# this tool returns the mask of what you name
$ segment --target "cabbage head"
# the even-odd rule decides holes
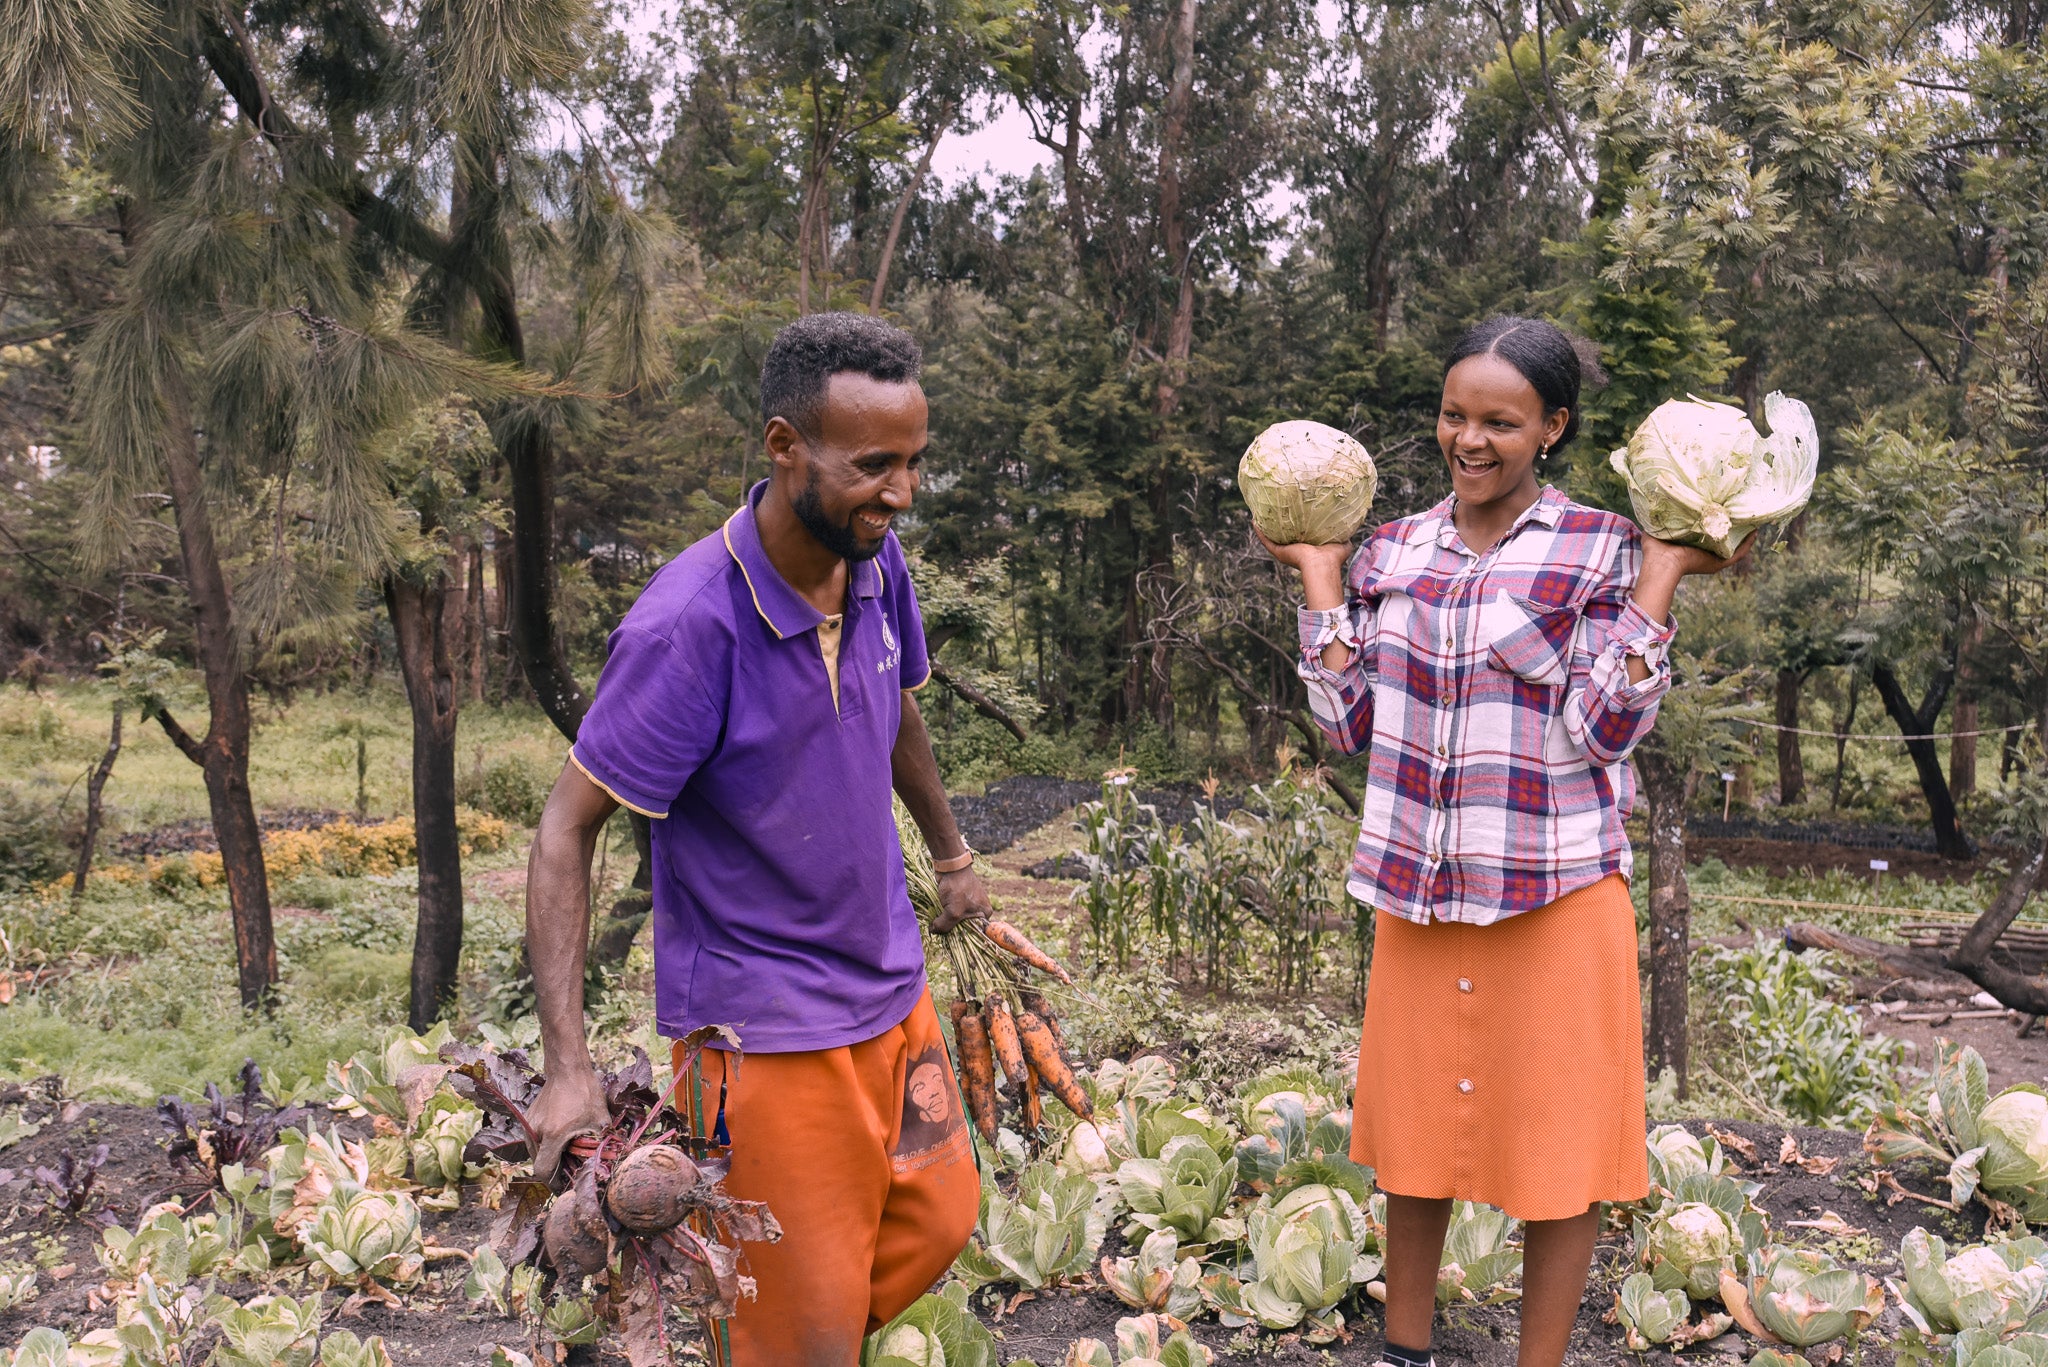
[[[1611,465],[1627,480],[1634,516],[1647,536],[1697,547],[1726,559],[1755,530],[1789,523],[1808,503],[1817,471],[1818,435],[1807,405],[1773,391],[1763,402],[1770,436],[1761,435],[1740,408],[1690,397],[1661,404],[1636,430],[1626,447],[1611,453]]]
[[[1978,1138],[1987,1150],[1978,1167],[1983,1188],[2007,1200],[2036,1194],[2048,1188],[2048,1095],[2019,1085],[2003,1092],[1986,1104],[1977,1116]]]
[[[1665,1205],[1650,1222],[1642,1255],[1659,1291],[1682,1289],[1693,1299],[1708,1300],[1717,1294],[1721,1272],[1734,1268],[1734,1256],[1742,1247],[1741,1235],[1722,1211],[1704,1202]]]
[[[1904,1236],[1899,1253],[1905,1285],[1892,1284],[1907,1322],[1924,1338],[1976,1327],[2004,1336],[2024,1327],[2048,1296],[2048,1271],[2039,1260],[2048,1256],[2048,1247],[2035,1237],[1963,1249],[1951,1254],[1943,1240],[1918,1227]]]
[[[1332,544],[1348,542],[1367,521],[1376,487],[1376,470],[1368,451],[1352,437],[1336,428],[1310,421],[1288,421],[1269,426],[1256,437],[1243,454],[1238,473],[1238,486],[1251,512],[1255,527],[1275,544]]]

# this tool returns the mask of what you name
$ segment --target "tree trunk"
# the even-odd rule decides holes
[[[1155,387],[1154,408],[1162,443],[1179,406],[1191,356],[1194,301],[1192,242],[1183,201],[1182,162],[1192,111],[1197,0],[1175,0],[1168,38],[1171,66],[1158,159],[1158,187],[1161,241],[1167,269],[1177,280],[1175,303],[1168,324],[1160,377]],[[1133,714],[1141,707],[1151,712],[1171,743],[1174,719],[1170,645],[1158,636],[1146,652],[1132,652],[1128,687]],[[1170,526],[1175,492],[1173,467],[1169,464],[1155,472],[1148,500],[1151,523],[1145,544],[1146,575],[1169,584],[1174,572]],[[1132,645],[1142,635],[1141,608],[1133,597]]]
[[[1954,861],[1974,858],[1976,848],[1964,831],[1944,774],[1937,743],[1929,738],[1952,685],[1953,673],[1944,669],[1935,679],[1917,711],[1912,707],[1890,665],[1881,661],[1872,666],[1872,679],[1889,716],[1899,726],[1929,808],[1938,854]]]
[[[480,538],[466,538],[464,561],[464,600],[462,642],[462,674],[466,682],[467,701],[481,703],[486,696],[487,642],[488,632],[483,585],[484,560]]]
[[[1800,737],[1797,733],[1800,714],[1800,697],[1804,676],[1803,671],[1781,667],[1775,676],[1774,719],[1777,725],[1776,740],[1780,806],[1790,807],[1802,800],[1806,783]]]
[[[1980,713],[1972,666],[1972,656],[1981,636],[1981,624],[1973,618],[1967,626],[1962,647],[1958,654],[1957,680],[1952,711],[1949,765],[1949,786],[1953,797],[1960,799],[1974,793],[1977,783],[1978,738],[1973,733],[1978,729]]]
[[[1689,1096],[1688,982],[1690,896],[1685,867],[1686,771],[1645,746],[1637,751],[1636,762],[1648,808],[1650,835],[1650,916],[1649,920],[1651,995],[1647,1048],[1649,1072],[1656,1077],[1668,1066],[1676,1077],[1678,1098]]]
[[[945,129],[952,116],[951,107],[941,111],[924,151],[897,202],[881,249],[868,307],[869,314],[879,314],[885,299],[893,261],[908,212],[928,172]]]
[[[383,585],[412,716],[413,810],[418,866],[417,919],[411,970],[408,1024],[415,1031],[427,1031],[455,1002],[464,924],[464,900],[455,794],[456,738],[461,688],[453,646],[459,636],[461,601],[443,564],[426,583],[393,574]]]
[[[72,901],[82,900],[93,862],[96,844],[103,818],[103,791],[122,746],[125,703],[118,697],[113,704],[109,742],[87,783],[85,822],[72,885]]]
[[[249,748],[252,725],[248,685],[232,615],[230,595],[212,531],[194,433],[183,393],[172,396],[164,460],[209,706],[209,727],[203,739],[194,740],[165,712],[158,719],[175,744],[202,769],[212,821],[227,880],[237,951],[239,997],[246,1010],[266,1007],[279,976],[260,830],[248,781]]]

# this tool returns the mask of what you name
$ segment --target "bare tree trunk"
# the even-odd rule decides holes
[[[265,1008],[279,976],[261,834],[247,777],[252,723],[248,685],[232,615],[230,594],[213,535],[189,410],[181,392],[167,423],[164,460],[209,706],[209,727],[203,739],[193,740],[168,713],[158,713],[159,722],[179,749],[201,768],[208,794],[210,813],[225,871],[237,949],[239,995],[245,1009]]]
[[[2044,839],[2027,861],[2014,871],[1999,895],[1966,932],[1956,951],[1947,960],[1948,967],[1964,973],[2006,1007],[2034,1015],[2048,1015],[2048,984],[1990,960],[1990,954],[1997,941],[2024,908],[2048,867],[2048,836]]]
[[[885,299],[893,261],[908,212],[928,172],[953,111],[949,107],[941,111],[923,153],[895,206],[888,231],[883,242],[868,306],[870,314],[879,314]]]
[[[103,818],[103,791],[122,747],[125,703],[118,697],[113,704],[109,742],[87,782],[85,822],[72,885],[72,901],[77,902],[83,899]]]
[[[1889,663],[1879,662],[1872,666],[1872,680],[1890,717],[1900,729],[1929,807],[1938,854],[1947,859],[1966,860],[1974,857],[1977,850],[1961,826],[1958,813],[1941,766],[1937,743],[1924,737],[1931,735],[1951,686],[1954,674],[1946,671],[1938,675],[1918,709],[1913,708]]]
[[[1957,680],[1952,711],[1949,769],[1949,786],[1953,797],[1960,799],[1975,792],[1977,783],[1978,738],[1973,734],[1979,727],[1980,712],[1972,667],[1972,653],[1978,644],[1982,630],[1981,624],[1973,618],[1966,629],[1963,644],[1958,656]]]
[[[486,644],[488,632],[483,586],[484,562],[480,538],[465,538],[462,560],[464,568],[461,672],[468,701],[482,703],[486,693]]]
[[[455,1001],[464,926],[464,900],[455,794],[456,738],[461,689],[452,646],[459,640],[462,597],[453,590],[445,563],[424,583],[394,574],[383,585],[412,716],[413,810],[418,866],[417,921],[411,969],[408,1023],[414,1031],[426,1031]]]
[[[1803,671],[1781,667],[1776,674],[1774,704],[1774,719],[1779,729],[1775,736],[1777,757],[1780,806],[1792,806],[1802,800],[1806,784],[1800,736],[1797,732],[1800,714],[1800,697],[1804,676]]]
[[[1650,835],[1650,959],[1651,999],[1647,1045],[1649,1071],[1655,1076],[1668,1066],[1677,1079],[1677,1095],[1683,1100],[1689,1093],[1688,982],[1690,896],[1685,867],[1685,819],[1687,772],[1646,746],[1636,752],[1636,762],[1648,808]]]

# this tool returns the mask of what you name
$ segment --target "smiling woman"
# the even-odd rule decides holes
[[[1670,680],[1668,611],[1678,578],[1726,564],[1700,551],[1646,540],[1621,516],[1575,504],[1539,479],[1540,461],[1575,435],[1583,363],[1569,336],[1543,321],[1499,317],[1469,331],[1447,358],[1436,433],[1454,492],[1433,510],[1382,526],[1354,557],[1347,546],[1273,546],[1304,578],[1300,668],[1318,725],[1344,753],[1371,752],[1367,787],[1348,891],[1377,915],[1354,1107],[1353,1160],[1373,1166],[1388,1198],[1387,1361],[1426,1362],[1440,1253],[1453,1198],[1488,1203],[1529,1222],[1520,1359],[1524,1367],[1555,1367],[1565,1351],[1589,1266],[1600,1202],[1636,1199],[1646,1188],[1641,1020],[1626,819],[1634,797],[1627,756],[1650,729]]]

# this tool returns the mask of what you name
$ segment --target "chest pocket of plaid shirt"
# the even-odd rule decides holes
[[[1503,590],[1481,608],[1480,637],[1486,643],[1488,665],[1538,685],[1563,686],[1568,681],[1571,645],[1582,612],[1577,601],[1554,605],[1519,599]]]

